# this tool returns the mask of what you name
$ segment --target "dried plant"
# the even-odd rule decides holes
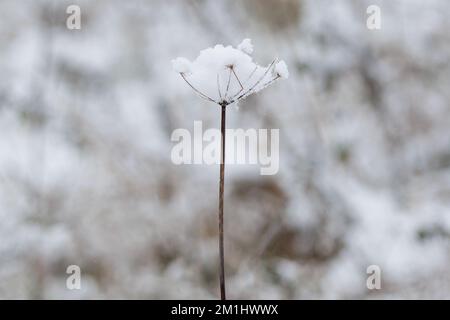
[[[250,56],[253,51],[253,47],[250,39],[246,39],[236,48],[219,45],[203,50],[195,61],[191,62],[185,58],[180,57],[172,61],[175,71],[179,73],[182,78],[194,91],[197,95],[206,100],[218,104],[221,108],[221,144],[219,190],[219,204],[218,223],[219,227],[220,283],[220,295],[222,300],[226,300],[225,277],[224,236],[224,184],[225,162],[225,148],[226,110],[227,106],[238,102],[270,85],[280,78],[287,78],[289,74],[285,62],[275,59],[266,67],[262,67],[253,62]]]

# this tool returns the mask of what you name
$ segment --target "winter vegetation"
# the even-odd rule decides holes
[[[253,51],[253,46],[250,39],[244,39],[236,49],[231,46],[216,45],[212,48],[204,49],[193,63],[181,56],[171,61],[175,71],[180,74],[184,81],[202,98],[220,105],[228,105],[244,99],[250,95],[260,91],[281,78],[288,78],[289,73],[285,62],[275,59],[266,67],[262,67],[252,61],[250,56]]]
[[[249,90],[267,70],[267,76],[252,89],[260,89],[274,77],[288,78],[259,93],[242,96],[239,110],[227,109],[227,128],[280,128],[280,169],[277,175],[262,176],[255,166],[227,166],[224,198],[227,299],[337,299],[450,298],[450,43],[449,0],[350,1],[346,0],[180,0],[0,1],[0,298],[71,299],[85,298],[194,299],[217,299],[219,274],[217,238],[218,169],[216,165],[176,165],[171,162],[171,134],[175,128],[192,128],[194,121],[202,120],[204,127],[217,128],[220,124],[217,104],[198,97],[173,68],[204,95],[217,102],[233,100]],[[76,31],[65,28],[66,8],[70,3],[81,6],[82,28]],[[67,266],[79,265],[82,276],[80,291],[66,289]],[[382,20],[380,30],[366,29],[367,7],[374,4],[381,8]],[[374,264],[381,268],[381,290],[370,290],[366,287],[367,267]],[[240,63],[246,72],[233,74],[225,97],[230,69],[216,69],[224,51],[220,65]],[[246,75],[255,69],[255,73],[245,85]],[[206,83],[200,74],[211,72]]]
[[[217,45],[213,48],[209,48],[202,51],[192,65],[186,58],[180,57],[172,61],[173,68],[194,91],[201,97],[220,106],[221,122],[220,130],[221,134],[220,141],[220,159],[218,224],[219,236],[219,280],[221,300],[226,300],[225,264],[224,251],[224,182],[226,158],[226,107],[243,99],[252,94],[260,91],[279,79],[288,77],[288,70],[284,61],[273,60],[268,67],[264,68],[252,62],[250,55],[253,51],[253,46],[250,39],[244,39],[235,50],[230,46]],[[211,86],[216,78],[216,87]],[[226,85],[220,80],[225,78]]]

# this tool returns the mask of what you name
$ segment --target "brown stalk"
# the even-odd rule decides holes
[[[224,252],[224,216],[223,212],[224,204],[224,182],[225,160],[225,139],[226,117],[226,108],[228,104],[224,102],[219,105],[221,105],[221,155],[220,170],[219,193],[219,217],[218,215],[219,223],[219,245],[220,267],[220,273],[219,277],[220,287],[220,292],[221,300],[226,300],[225,279]]]

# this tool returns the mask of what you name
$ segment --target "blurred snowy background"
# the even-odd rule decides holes
[[[253,39],[255,60],[266,66],[275,55],[287,61],[291,76],[228,111],[228,128],[280,128],[280,172],[274,176],[260,176],[257,168],[227,167],[225,204],[227,286],[229,298],[286,299],[337,298],[450,298],[450,2],[445,0],[343,1],[309,0],[205,0],[99,1],[1,0],[0,13],[0,298],[181,298],[218,298],[217,206],[218,166],[173,165],[170,159],[172,130],[193,127],[193,120],[202,120],[207,127],[219,127],[219,108],[198,98],[171,68],[171,59],[182,55],[194,60],[200,50],[218,43],[236,45],[244,38]],[[73,263],[82,269],[82,290],[66,290],[66,268]],[[72,3],[81,6],[82,30],[66,29],[66,7]],[[382,30],[366,29],[366,7],[372,3],[381,6]],[[366,268],[374,263],[382,269],[382,290],[366,289]]]

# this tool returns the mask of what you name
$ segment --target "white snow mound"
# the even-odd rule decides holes
[[[192,62],[185,58],[180,57],[172,61],[174,70],[179,73],[183,78],[195,91],[199,95],[203,98],[218,103],[232,103],[245,98],[251,94],[257,92],[271,84],[276,80],[280,78],[288,78],[288,72],[287,67],[284,61],[277,62],[275,59],[266,67],[262,67],[254,62],[249,54],[253,51],[253,46],[250,39],[244,39],[237,49],[230,46],[225,47],[220,44],[213,47],[202,50],[197,58]]]

